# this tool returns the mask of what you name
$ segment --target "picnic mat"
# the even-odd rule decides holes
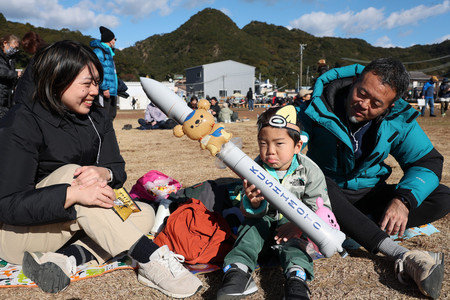
[[[89,263],[78,266],[76,274],[70,277],[72,282],[102,275],[116,270],[125,269],[137,269],[137,262],[126,255],[122,255],[114,258],[102,265],[98,266],[90,264]],[[29,279],[23,274],[21,265],[12,264],[0,259],[0,288],[15,287],[36,287],[35,283]],[[412,228],[405,231],[405,235],[400,238],[396,236],[391,236],[394,240],[398,242],[420,235],[430,235],[440,231],[430,224]],[[199,274],[212,272],[221,269],[221,266],[210,264],[203,264],[189,265],[185,264],[184,266],[194,274]],[[361,246],[352,240],[347,239],[342,246],[347,249],[356,249]],[[314,252],[310,252],[311,257],[315,260],[323,257],[320,253]]]

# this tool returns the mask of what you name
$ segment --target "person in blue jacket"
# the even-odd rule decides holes
[[[116,41],[114,33],[106,27],[100,26],[99,29],[101,34],[101,38],[99,41],[98,39],[91,41],[90,45],[102,64],[104,73],[104,79],[100,86],[100,103],[105,109],[105,110],[112,120],[115,118],[117,111],[117,98],[118,82],[114,60],[114,49]]]
[[[421,116],[425,115],[426,106],[429,105],[430,109],[430,117],[437,117],[434,113],[434,107],[435,89],[435,85],[438,81],[438,79],[436,76],[432,76],[424,85],[422,91],[422,96],[425,100],[425,105],[422,107],[421,112]]]
[[[307,155],[318,164],[327,178],[327,185],[332,207],[342,231],[372,253],[380,252],[395,260],[395,268],[398,279],[403,283],[408,276],[414,280],[422,293],[433,298],[439,297],[444,274],[444,265],[443,254],[416,250],[411,251],[395,243],[388,235],[403,234],[406,228],[426,224],[444,217],[449,212],[450,200],[450,188],[439,184],[443,166],[443,157],[435,148],[416,120],[419,113],[400,97],[406,92],[409,82],[409,75],[402,63],[392,58],[383,58],[372,61],[366,68],[358,64],[330,70],[318,78],[315,85],[311,104],[299,112],[305,131],[309,136]],[[386,179],[390,176],[392,169],[384,161],[391,154],[398,162],[404,173],[398,184],[387,184]]]

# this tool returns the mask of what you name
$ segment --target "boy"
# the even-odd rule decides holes
[[[238,232],[238,237],[233,248],[225,258],[223,283],[217,294],[217,299],[236,299],[255,293],[258,289],[251,275],[256,266],[259,254],[275,243],[283,270],[286,277],[285,292],[285,299],[309,299],[307,281],[313,279],[313,261],[301,244],[300,238],[304,239],[299,228],[276,211],[264,198],[260,190],[253,185],[249,185],[244,178],[244,196],[241,203],[241,209],[246,217]],[[260,154],[255,161],[265,168],[267,172],[280,181],[283,186],[287,188],[313,210],[318,209],[315,202],[318,197],[323,197],[324,205],[330,208],[330,202],[327,195],[325,178],[322,172],[314,162],[300,153],[302,146],[300,125],[297,121],[295,106],[287,106],[270,108],[261,115],[258,120],[258,142]]]

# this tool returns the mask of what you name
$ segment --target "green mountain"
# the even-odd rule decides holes
[[[450,76],[450,40],[438,44],[428,45],[417,45],[407,48],[387,48],[375,47],[360,39],[350,39],[327,37],[319,38],[297,29],[290,30],[281,26],[254,21],[241,29],[226,15],[216,9],[204,9],[193,16],[176,30],[170,33],[152,36],[129,47],[116,52],[115,61],[119,76],[125,80],[136,80],[142,76],[149,76],[159,80],[164,80],[176,74],[184,74],[186,68],[230,59],[256,67],[256,76],[276,82],[278,87],[295,88],[300,68],[300,44],[306,44],[302,53],[302,70],[303,84],[308,85],[317,74],[317,60],[324,58],[330,67],[348,65],[359,61],[363,64],[376,58],[391,56],[400,59],[410,71],[423,71],[430,75]],[[53,30],[7,21],[0,13],[0,36],[12,32],[21,38],[27,31],[36,31],[48,42],[64,39],[75,39],[87,44],[94,38],[85,36],[78,31],[71,31],[67,29]],[[30,57],[22,53],[18,59],[18,66],[24,66]]]

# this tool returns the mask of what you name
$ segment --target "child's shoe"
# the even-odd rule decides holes
[[[402,255],[403,256],[395,261],[395,272],[400,282],[407,285],[406,279],[411,278],[417,285],[420,291],[425,295],[435,299],[439,297],[444,275],[444,257],[443,253],[438,253],[416,250],[411,250]]]
[[[246,272],[242,270],[235,264],[230,264],[225,267],[224,270],[225,273],[222,282],[222,287],[218,290],[217,297],[218,300],[236,299],[240,299],[251,294],[255,293],[258,289],[255,282],[253,280],[251,273],[248,271]]]
[[[66,289],[70,283],[70,277],[76,273],[76,261],[73,255],[69,257],[65,255],[57,253],[49,252],[44,253],[38,252],[33,253],[25,252],[22,265],[23,274],[36,283],[37,286],[45,292],[52,293],[57,293]]]
[[[139,263],[138,276],[138,281],[143,284],[156,289],[171,297],[178,298],[185,298],[193,295],[202,287],[202,282],[182,265],[184,261],[184,257],[170,251],[167,245],[163,245],[150,256],[151,260],[147,263]]]
[[[292,271],[289,275],[286,281],[285,287],[285,291],[284,300],[306,300],[310,299],[309,295],[310,291],[305,280],[305,275],[304,271]]]

